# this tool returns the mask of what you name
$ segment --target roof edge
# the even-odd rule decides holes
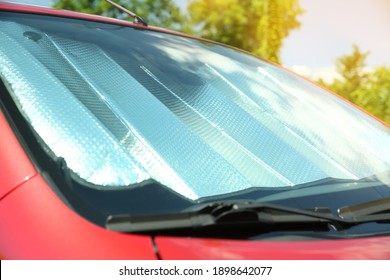
[[[66,10],[62,10],[54,8],[40,6],[36,5],[22,4],[10,2],[0,2],[0,11],[7,11],[24,13],[28,13],[55,16],[89,20],[115,24],[125,25],[139,28],[143,28],[143,25],[127,21],[96,15],[88,14]]]

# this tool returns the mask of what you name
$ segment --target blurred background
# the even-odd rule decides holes
[[[330,89],[390,124],[390,0],[185,0],[113,0],[117,3],[141,16],[151,24],[176,30],[214,40],[241,48],[267,59],[278,63]],[[10,0],[10,2],[24,3],[65,9],[126,19],[126,15],[120,12],[104,1],[100,0]]]

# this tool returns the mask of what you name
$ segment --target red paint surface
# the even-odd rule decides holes
[[[122,234],[106,230],[87,221],[66,206],[46,184],[40,176],[36,176],[15,190],[0,202],[0,257],[7,259],[156,259],[152,244],[151,237],[147,236]]]
[[[36,175],[36,172],[14,134],[7,122],[2,113],[0,111],[0,200],[9,193],[16,187]]]
[[[310,241],[288,242],[275,241],[271,242],[257,241],[242,241],[207,239],[184,238],[164,237],[157,237],[156,242],[160,255],[162,259],[237,259],[257,259],[280,260],[297,260],[306,259],[310,260],[317,259],[327,260],[338,259],[390,259],[390,237],[365,238],[355,239],[324,241]]]

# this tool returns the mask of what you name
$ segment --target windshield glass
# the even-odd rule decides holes
[[[54,17],[5,13],[0,17],[0,76],[24,116],[55,157],[64,159],[68,167],[82,179],[100,188],[120,188],[153,179],[190,200],[245,190],[254,187],[290,187],[330,177],[344,179],[358,179],[390,170],[389,128],[330,93],[282,69],[243,52],[208,42],[165,33],[116,25]]]

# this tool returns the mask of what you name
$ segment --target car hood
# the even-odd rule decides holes
[[[156,237],[155,241],[161,258],[166,260],[171,259],[237,259],[257,259],[280,260],[317,259],[329,260],[336,259],[390,259],[390,237],[361,238],[344,240],[312,241],[295,241],[291,242],[283,241],[245,241],[187,238],[165,237]]]

